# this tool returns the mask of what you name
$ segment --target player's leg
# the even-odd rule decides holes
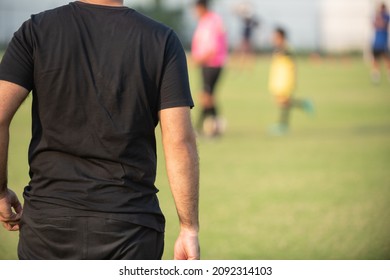
[[[200,113],[198,121],[196,127],[198,131],[198,132],[202,132],[204,122],[206,118],[214,113],[212,107],[213,109],[214,102],[212,94],[212,77],[211,68],[209,67],[202,67],[201,71],[202,81],[202,91],[200,94],[201,113]]]
[[[315,111],[313,103],[310,99],[305,99],[291,98],[290,102],[290,106],[296,108],[298,108],[304,111],[308,114],[310,115],[314,115]]]
[[[217,67],[215,68],[210,68],[209,71],[209,82],[210,104],[210,111],[211,115],[215,118],[218,116],[217,101],[216,103],[215,93],[215,89],[219,81],[221,75],[222,69],[223,68]]]
[[[390,50],[388,49],[387,48],[385,55],[385,61],[387,68],[387,72],[389,83],[390,81]]]
[[[224,119],[220,117],[218,106],[215,94],[216,90],[214,89],[217,87],[220,80],[223,69],[222,67],[215,67],[217,68],[213,68],[212,72],[211,87],[212,105],[211,110],[211,114],[213,118],[214,124],[214,131],[213,136],[218,136],[222,134],[223,134],[226,128],[226,123]]]
[[[202,94],[202,101],[203,110],[202,115],[198,123],[198,130],[201,126],[200,132],[201,131],[207,136],[217,136],[221,131],[219,122],[218,117],[218,111],[217,104],[215,96],[215,89],[219,80],[223,68],[215,67],[203,67],[204,91]]]
[[[286,103],[281,105],[280,108],[280,116],[279,123],[282,128],[286,130],[288,129],[289,125],[290,119],[291,103],[289,102]]]
[[[290,98],[289,98],[285,96],[276,96],[276,102],[278,106],[279,110],[279,118],[277,122],[277,123],[272,126],[271,126],[269,131],[271,135],[280,136],[285,134],[288,132],[290,117],[291,105]]]
[[[373,49],[372,52],[372,63],[371,76],[371,80],[374,84],[378,84],[379,83],[381,79],[380,68],[380,59],[382,55],[382,52],[379,50]]]

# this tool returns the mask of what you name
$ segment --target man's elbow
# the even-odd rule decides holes
[[[183,153],[183,152],[191,154],[197,154],[196,133],[191,131],[187,133],[179,135],[175,135],[176,137],[171,138],[169,141],[165,142],[165,144],[167,151],[171,151],[173,153]]]
[[[177,138],[175,141],[176,143],[176,145],[183,145],[196,148],[196,135],[194,130],[192,129],[190,129],[178,137]]]
[[[10,125],[11,120],[10,119],[9,117],[5,116],[0,113],[0,129],[8,129]]]

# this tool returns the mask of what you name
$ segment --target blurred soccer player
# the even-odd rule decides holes
[[[237,15],[240,19],[242,28],[241,35],[241,40],[238,49],[238,53],[242,56],[241,58],[244,63],[249,62],[253,60],[252,53],[253,55],[253,49],[252,42],[255,29],[259,27],[259,22],[254,13],[254,8],[250,3],[246,2],[242,2],[236,6],[234,10]]]
[[[269,91],[273,94],[280,109],[280,117],[278,123],[271,127],[270,133],[274,135],[282,135],[288,132],[290,112],[292,108],[299,108],[311,114],[314,113],[312,102],[307,99],[299,99],[292,96],[296,85],[296,70],[295,63],[289,50],[288,49],[286,34],[285,30],[282,28],[276,28],[273,37],[274,53],[272,59],[269,80]]]
[[[0,64],[0,220],[8,231],[20,230],[18,253],[20,259],[161,259],[163,253],[165,220],[159,205],[155,184],[157,159],[156,150],[155,128],[160,122],[168,176],[180,222],[180,233],[175,245],[174,259],[199,259],[198,224],[198,160],[194,133],[190,118],[190,109],[193,105],[190,92],[185,54],[177,37],[172,30],[124,6],[122,0],[90,0],[72,2],[67,5],[32,16],[15,34]],[[31,90],[33,98],[32,109],[33,133],[29,151],[30,182],[23,192],[25,204],[23,209],[15,193],[7,187],[7,163],[10,122],[18,108]]]
[[[380,69],[380,61],[383,57],[383,59],[387,65],[388,71],[388,78],[390,82],[390,55],[388,42],[389,38],[389,31],[388,33],[390,17],[389,13],[385,4],[383,2],[379,7],[376,13],[374,22],[375,34],[373,43],[372,48],[373,61],[372,62],[372,81],[375,83],[379,83],[381,78]]]
[[[218,112],[215,95],[215,89],[226,61],[228,49],[226,35],[224,25],[222,19],[216,14],[208,9],[208,0],[197,0],[195,7],[196,15],[198,16],[199,22],[193,37],[192,46],[192,59],[201,67],[203,83],[203,91],[200,99],[202,110],[197,126],[199,132],[204,132],[209,136],[215,136],[221,133],[223,124],[218,117]]]

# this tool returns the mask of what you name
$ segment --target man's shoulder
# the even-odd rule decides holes
[[[158,21],[151,18],[146,15],[135,10],[134,11],[131,16],[131,19],[137,21],[140,27],[146,28],[155,31],[168,32],[172,31],[172,29],[164,24]]]
[[[164,35],[168,34],[172,32],[171,28],[133,9],[129,8],[130,13],[125,13],[121,15],[121,19],[117,18],[128,25],[132,24],[136,25],[138,29],[142,32],[146,34],[160,34]],[[77,5],[73,3],[68,4],[51,9],[40,12],[31,16],[31,21],[33,25],[44,26],[50,26],[56,23],[64,22],[64,20],[59,20],[60,18],[65,19],[69,19],[70,16],[78,12],[73,11]]]
[[[68,13],[70,10],[70,6],[69,4],[67,5],[60,6],[52,9],[45,10],[39,13],[33,14],[31,16],[31,20],[33,23],[34,24],[39,24],[48,20],[58,20],[58,16],[61,15]]]

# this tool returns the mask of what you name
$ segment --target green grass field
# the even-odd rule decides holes
[[[199,139],[201,166],[201,242],[203,259],[390,259],[390,83],[385,80],[379,86],[373,86],[369,79],[369,69],[361,59],[351,58],[312,61],[303,58],[298,60],[299,80],[297,95],[310,97],[315,103],[317,111],[315,118],[310,118],[298,110],[293,112],[291,133],[285,137],[276,138],[267,135],[267,128],[276,120],[277,112],[273,101],[267,90],[268,58],[258,58],[253,69],[240,70],[237,64],[231,63],[220,84],[218,96],[223,114],[228,123],[226,135],[218,140]],[[19,193],[28,182],[27,147],[30,134],[30,98],[19,111],[12,125],[9,165],[9,185]],[[172,258],[174,241],[178,231],[178,223],[165,173],[163,151],[159,145],[159,165],[157,185],[160,190],[160,201],[167,218],[165,259]],[[0,230],[0,259],[15,259],[18,233],[10,233]],[[190,71],[194,98],[199,88],[199,77],[192,65]],[[194,120],[199,112],[194,108]]]

